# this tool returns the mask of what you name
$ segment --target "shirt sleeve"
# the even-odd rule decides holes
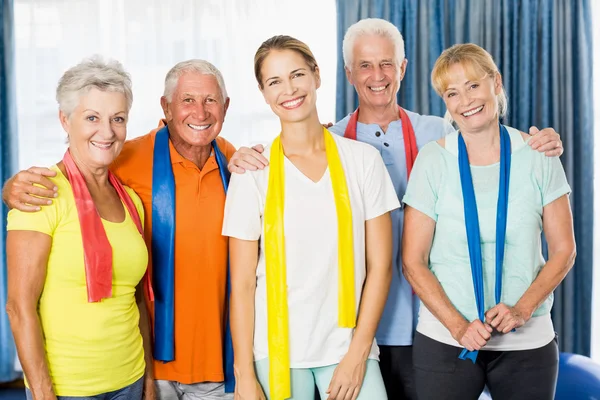
[[[412,170],[405,194],[402,200],[403,203],[425,214],[437,222],[437,216],[435,209],[438,197],[438,187],[439,177],[437,171],[439,172],[440,168],[435,168],[435,164],[434,160],[439,154],[433,147],[438,145],[434,142],[425,146],[418,155]]]
[[[7,221],[7,230],[22,231],[33,231],[43,233],[52,236],[59,222],[59,214],[60,200],[56,197],[51,205],[41,206],[41,211],[31,212],[23,212],[16,209],[11,210],[8,214]]]
[[[253,172],[248,171],[243,174],[232,174],[226,199],[222,232],[223,235],[243,240],[259,240],[262,230],[261,216],[262,218],[261,196]]]
[[[560,161],[559,157],[549,157],[542,154],[543,160],[542,166],[543,166],[541,185],[542,201],[542,205],[545,206],[556,200],[562,196],[571,192],[571,189],[569,185],[562,165]]]
[[[374,147],[367,147],[365,156],[367,156],[366,165],[368,165],[365,177],[365,183],[363,192],[365,209],[364,211],[365,219],[370,220],[400,207],[400,204],[392,183],[391,179],[380,154]]]

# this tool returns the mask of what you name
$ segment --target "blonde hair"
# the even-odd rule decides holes
[[[302,56],[312,72],[316,72],[318,66],[315,58],[309,47],[303,42],[290,36],[282,35],[278,35],[270,38],[263,42],[256,52],[254,59],[254,68],[255,76],[260,88],[263,89],[263,78],[261,69],[265,59],[272,50],[280,50],[278,51],[289,50],[294,51]]]
[[[479,46],[472,43],[457,44],[443,51],[436,61],[431,74],[431,81],[434,88],[438,95],[442,96],[448,86],[451,77],[450,68],[457,63],[462,65],[468,77],[474,79],[480,79],[486,76],[493,78],[500,74],[499,70],[490,54],[485,50]],[[507,111],[508,102],[504,86],[497,96],[498,112],[500,117],[504,117]]]

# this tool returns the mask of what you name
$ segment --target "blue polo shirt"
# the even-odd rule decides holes
[[[412,345],[413,335],[416,318],[417,298],[412,293],[412,289],[402,274],[401,242],[404,212],[402,208],[392,211],[393,237],[393,275],[390,290],[383,314],[376,334],[377,344],[389,346],[401,346]],[[381,154],[393,183],[398,199],[402,199],[405,193],[407,185],[407,178],[406,161],[401,119],[390,123],[385,134],[378,124],[357,124],[357,140],[370,144],[376,148]],[[429,142],[437,140],[454,131],[451,125],[440,117],[420,115],[406,110],[414,130],[419,150]],[[343,136],[347,126],[350,114],[328,130],[334,133]]]

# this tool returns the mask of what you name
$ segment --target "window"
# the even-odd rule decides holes
[[[254,52],[263,41],[276,34],[288,34],[306,42],[313,51],[321,69],[322,85],[319,91],[319,116],[323,122],[335,122],[335,89],[337,49],[335,0],[306,0],[301,2],[285,0],[263,0],[251,2],[230,0],[15,0],[15,23],[19,141],[19,164],[22,169],[32,165],[49,166],[60,160],[66,148],[66,136],[59,122],[55,91],[59,78],[65,70],[95,53],[120,60],[132,76],[134,97],[128,128],[128,138],[144,135],[155,127],[163,114],[160,104],[165,74],[177,62],[193,58],[207,59],[223,72],[231,103],[221,135],[237,146],[268,142],[280,132],[279,122],[264,101],[257,87],[253,71]]]

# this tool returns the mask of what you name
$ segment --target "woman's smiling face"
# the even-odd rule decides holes
[[[266,102],[282,122],[295,122],[307,119],[316,109],[316,91],[320,86],[320,80],[318,67],[313,71],[299,52],[292,50],[271,50],[262,64],[261,68],[262,78],[262,93]]]

